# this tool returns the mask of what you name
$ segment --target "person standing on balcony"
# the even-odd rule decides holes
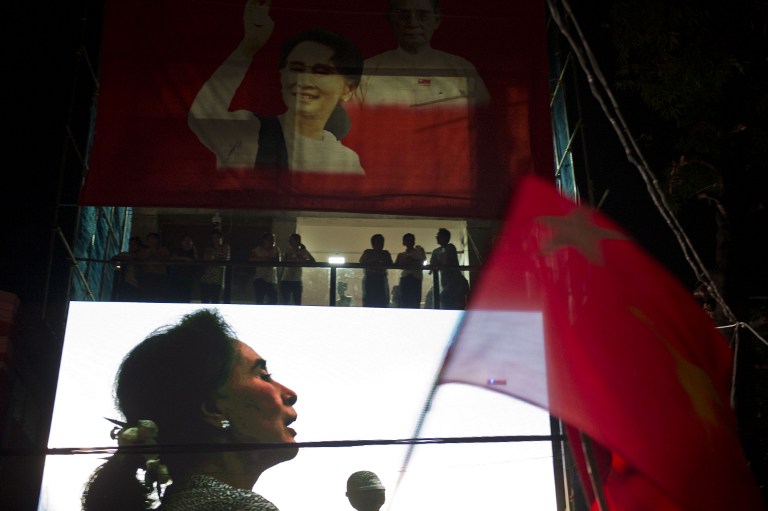
[[[415,244],[415,236],[411,233],[407,233],[402,237],[402,242],[405,250],[397,255],[395,262],[396,265],[407,265],[414,268],[402,269],[399,283],[400,301],[400,307],[405,308],[420,308],[422,292],[423,269],[423,265],[426,260],[426,255],[424,249],[420,246]]]
[[[363,287],[363,307],[388,307],[390,294],[389,292],[388,275],[386,267],[394,264],[391,255],[384,247],[385,240],[383,234],[374,234],[371,238],[371,248],[365,250],[358,261],[362,264],[372,266],[364,268]]]
[[[282,304],[291,305],[302,305],[303,284],[302,280],[303,274],[303,268],[298,264],[315,262],[315,258],[312,255],[301,242],[301,235],[294,233],[289,236],[288,242],[288,246],[283,253],[283,261],[297,264],[297,266],[288,266],[284,267],[280,283],[280,295]]]
[[[277,268],[273,266],[264,266],[260,265],[255,268],[252,282],[254,290],[255,300],[256,304],[276,305],[278,303],[277,274]],[[281,258],[280,250],[275,243],[275,235],[271,232],[264,232],[261,237],[259,244],[252,249],[249,261],[258,263],[273,262],[280,262]]]
[[[215,228],[211,234],[211,244],[204,250],[203,261],[210,262],[205,267],[200,278],[200,291],[201,303],[220,303],[225,284],[226,266],[209,264],[214,261],[229,261],[231,257],[231,251],[230,244],[224,243],[222,231]]]

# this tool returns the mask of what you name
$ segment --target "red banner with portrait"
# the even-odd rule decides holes
[[[81,205],[96,205],[334,211],[455,217],[500,218],[515,177],[525,172],[548,173],[553,168],[548,97],[545,9],[543,2],[490,0],[480,5],[456,1],[404,0],[359,2],[350,0],[302,1],[161,0],[125,2],[106,1],[98,96],[88,174],[81,195]]]

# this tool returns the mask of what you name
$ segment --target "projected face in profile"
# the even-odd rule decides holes
[[[289,110],[303,117],[324,120],[329,118],[337,104],[350,98],[355,88],[354,84],[340,73],[332,60],[334,53],[332,48],[314,41],[305,41],[300,43],[288,54],[285,65],[281,70],[282,97]]]
[[[397,491],[408,444],[337,447],[340,441],[411,438],[433,388],[440,361],[463,314],[456,310],[417,311],[391,308],[259,306],[226,304],[216,306],[236,331],[235,338],[251,341],[255,351],[225,336],[219,346],[226,363],[209,378],[216,386],[200,396],[192,391],[213,369],[215,356],[194,357],[189,335],[182,335],[154,371],[141,364],[135,379],[142,385],[136,398],[159,400],[157,413],[142,412],[137,417],[154,419],[160,429],[159,444],[224,444],[223,461],[213,452],[202,452],[200,470],[231,461],[225,443],[287,442],[287,447],[256,451],[260,456],[245,460],[240,449],[234,459],[246,461],[248,469],[274,465],[259,475],[254,491],[272,501],[281,509],[308,509],[322,502],[324,509],[353,510],[344,491],[351,473],[362,469],[377,474],[392,509],[490,509],[504,501],[512,510],[545,511],[556,509],[551,442],[474,443],[418,446]],[[181,316],[207,307],[201,304],[71,302],[48,447],[117,445],[108,439],[112,425],[103,418],[122,418],[111,393],[115,375],[126,354],[159,325],[175,324]],[[450,385],[435,394],[420,437],[427,438],[550,433],[549,414],[496,392],[463,385]],[[47,456],[38,511],[80,511],[83,484],[105,460],[102,453],[66,456]],[[201,404],[210,402],[229,412],[231,426],[224,432],[220,422],[196,424]],[[172,388],[191,398],[188,414],[179,419],[181,436],[163,436],[174,432],[166,421],[181,416],[179,394],[168,400]],[[279,370],[278,382],[286,382],[301,395],[301,419],[293,423],[296,394],[268,377],[270,365]],[[315,448],[293,442],[292,426],[301,428],[295,441],[329,443],[333,448]],[[211,437],[190,436],[191,426],[211,432]],[[184,473],[180,464],[168,467],[172,477]],[[285,463],[301,445],[302,454]],[[430,488],[451,488],[451,492],[433,492]],[[160,453],[164,464],[173,459]],[[207,330],[200,340],[212,339]],[[271,360],[264,368],[261,357]]]
[[[244,343],[238,342],[235,364],[228,381],[220,391],[215,403],[218,412],[231,423],[231,439],[238,443],[295,443],[296,430],[288,426],[298,418],[293,406],[297,399],[297,393],[274,380],[268,371],[266,361],[250,347]],[[298,449],[279,449],[276,453],[283,461],[295,457]]]

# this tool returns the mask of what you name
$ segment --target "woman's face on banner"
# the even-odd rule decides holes
[[[349,99],[354,89],[343,75],[339,75],[335,65],[331,60],[334,52],[330,47],[313,41],[305,41],[298,44],[288,55],[285,66],[281,71],[281,79],[283,99],[289,110],[304,117],[322,119],[328,119],[339,101]]]

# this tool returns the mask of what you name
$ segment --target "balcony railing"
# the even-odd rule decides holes
[[[285,268],[302,268],[303,305],[346,306],[362,306],[363,282],[366,270],[383,270],[387,271],[388,296],[388,307],[398,307],[397,290],[402,270],[415,270],[414,266],[398,265],[374,265],[358,263],[347,263],[339,264],[323,262],[306,263],[282,262],[204,261],[180,262],[176,261],[108,260],[76,258],[78,264],[110,265],[114,276],[111,293],[96,293],[97,296],[110,296],[110,301],[178,302],[200,302],[199,279],[206,268],[224,268],[223,286],[220,303],[255,303],[252,281],[257,268],[275,268],[280,282],[280,276]],[[460,273],[468,284],[470,277],[481,269],[477,266],[461,265],[452,267],[423,265],[422,269],[422,287],[420,308],[463,308],[454,306],[445,307],[441,302],[445,295],[442,288],[446,281],[446,276]],[[190,287],[183,294],[176,293],[179,285]],[[85,296],[72,299],[94,299]]]

